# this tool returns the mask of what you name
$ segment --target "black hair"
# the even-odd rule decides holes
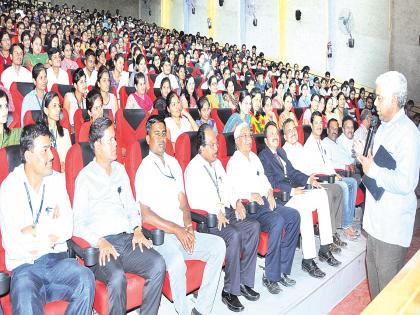
[[[109,76],[109,71],[107,67],[103,65],[99,68],[97,75],[97,80],[95,84],[95,87],[99,89],[99,82],[102,78],[102,76],[106,73],[108,73]]]
[[[264,133],[264,135],[265,139],[267,137],[268,127],[273,126],[277,129],[278,128],[276,123],[274,121],[270,121],[265,125],[263,133]]]
[[[97,88],[93,88],[92,90],[87,93],[86,100],[86,109],[89,111],[91,111],[95,101],[96,101],[96,99],[100,98],[103,104],[103,99],[101,94],[99,90]]]
[[[143,73],[139,72],[137,72],[134,77],[134,85],[137,86],[137,85],[142,78],[145,82],[146,84],[146,79]]]
[[[32,77],[35,81],[36,80],[41,72],[44,71],[46,72],[46,70],[43,64],[39,63],[38,63],[33,67],[32,72]]]
[[[338,120],[334,118],[331,118],[327,123],[327,129],[329,129],[331,123],[336,122],[337,122],[338,125]]]
[[[179,96],[173,91],[169,92],[169,93],[166,98],[166,106],[167,116],[169,117],[171,116],[170,113],[169,109],[172,98],[176,96],[177,97]]]
[[[213,129],[209,124],[205,123],[199,127],[199,128],[197,132],[197,152],[200,153],[201,153],[201,147],[206,145],[205,131],[208,129],[213,130]]]
[[[170,79],[168,77],[164,77],[161,81],[160,88],[159,87],[160,92],[159,90],[160,94],[161,94],[161,90],[164,84],[164,83],[168,82],[171,90],[172,90],[171,83],[170,84]]]
[[[320,100],[320,95],[315,93],[313,95],[312,93],[310,100],[312,101],[317,95]]]
[[[311,118],[310,120],[311,124],[312,124],[315,117],[318,116],[316,117],[321,117],[322,120],[322,114],[318,111],[316,111],[311,114]]]
[[[48,108],[48,107],[54,98],[55,97],[59,97],[57,93],[53,91],[48,91],[44,96],[42,102],[42,108]],[[60,123],[60,121],[57,121],[56,123],[57,131],[60,137],[62,137],[64,136],[64,132],[63,128]],[[43,115],[43,121],[48,127],[48,117],[44,112]]]
[[[52,135],[48,128],[45,124],[41,123],[42,124],[31,124],[23,128],[20,140],[20,151],[21,159],[23,163],[26,163],[25,155],[26,151],[28,151],[33,150],[34,146],[34,140],[40,136],[47,136],[51,139],[52,139]]]
[[[189,108],[190,106],[190,101],[191,95],[196,101],[197,103],[198,97],[196,92],[195,79],[190,75],[188,75],[185,80],[185,86],[183,90],[183,93],[186,99]],[[191,78],[192,78],[194,82],[194,89],[192,95],[189,94],[187,87],[188,82],[190,79]]]
[[[86,62],[90,56],[93,56],[96,60],[96,57],[95,52],[91,49],[90,48],[86,50],[85,53],[85,64]]]
[[[4,90],[0,89],[0,98],[5,98],[6,100],[7,106],[9,109],[9,99],[7,94]],[[8,135],[10,134],[10,129],[7,125],[7,120],[3,125],[4,132],[7,136]]]
[[[285,134],[285,126],[289,123],[293,122],[295,124],[294,120],[291,118],[287,118],[283,123],[281,127],[282,127],[283,134]]]
[[[146,123],[146,129],[147,135],[149,135],[152,127],[155,123],[163,123],[165,126],[166,129],[166,124],[163,117],[160,115],[153,115],[149,117]]]
[[[51,59],[53,55],[57,53],[61,53],[61,52],[58,48],[54,47],[50,47],[52,48],[49,48],[48,53],[48,58]]]
[[[353,125],[353,129],[355,127],[355,123],[352,117],[348,115],[347,115],[343,118],[342,122],[342,126],[344,126],[344,123],[347,121],[351,121]]]
[[[197,105],[197,107],[200,112],[201,112],[202,108],[203,108],[205,103],[208,103],[210,105],[209,101],[208,101],[207,97],[203,96],[198,100]]]
[[[89,140],[91,149],[94,150],[94,146],[95,142],[99,140],[104,136],[105,130],[109,128],[113,124],[111,120],[107,117],[101,117],[97,119],[92,123],[92,124],[89,131]]]
[[[86,76],[82,68],[79,68],[75,70],[72,76],[72,79],[73,85],[76,84],[79,82],[82,77],[86,77]],[[75,90],[74,86],[73,86],[72,91],[75,92]]]

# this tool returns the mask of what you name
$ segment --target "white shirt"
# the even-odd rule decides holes
[[[304,149],[301,143],[297,142],[293,145],[287,142],[282,147],[286,152],[287,156],[289,160],[292,164],[294,168],[306,174],[306,160],[304,154]]]
[[[37,193],[29,183],[24,169],[24,165],[22,164],[15,168],[2,183],[0,193],[0,222],[2,234],[2,243],[6,253],[6,266],[8,270],[12,270],[17,267],[26,263],[33,264],[35,260],[44,255],[50,253],[66,252],[67,248],[66,241],[71,238],[73,226],[73,217],[63,175],[55,172],[51,175],[44,177]],[[21,230],[30,225],[34,224],[42,202],[42,205],[38,223],[36,226],[36,237],[22,233]],[[48,236],[51,234],[59,237],[53,249]],[[28,190],[33,210],[33,214],[29,205],[29,199],[25,189],[25,182]],[[59,214],[58,218],[53,219],[53,213],[55,208],[59,208]],[[44,200],[42,201],[43,190],[44,192]]]
[[[24,67],[20,66],[19,71],[17,73],[12,64],[12,66],[11,66],[4,70],[1,76],[1,81],[6,89],[10,90],[10,87],[13,82],[26,82],[31,83],[33,82],[32,77],[32,75],[30,71]]]
[[[408,247],[411,242],[415,217],[416,213],[417,201],[415,191],[419,179],[420,157],[420,133],[413,123],[404,113],[404,109],[402,109],[388,122],[382,122],[375,136],[375,140],[373,146],[373,154],[374,156],[381,144],[392,156],[396,163],[396,170],[390,170],[381,168],[374,163],[371,164],[368,174],[368,176],[376,180],[377,185],[386,189],[380,201],[375,200],[367,189],[366,192],[366,203],[363,224],[363,228],[372,236],[384,242],[401,246]]]
[[[306,159],[306,174],[310,174],[312,173],[329,175],[332,174],[336,174],[332,162],[328,156],[326,148],[323,145],[321,140],[316,140],[312,133],[307,140],[304,146],[304,155]]]
[[[271,189],[270,183],[264,172],[264,169],[257,155],[251,151],[249,154],[249,160],[244,154],[237,150],[229,160],[227,167],[227,174],[233,186],[234,191],[238,198],[250,200],[251,198],[251,193],[258,193],[262,196],[267,197],[269,189]]]
[[[69,85],[69,80],[68,73],[62,69],[60,67],[58,76],[56,76],[52,68],[53,67],[51,67],[47,69],[47,90],[50,91],[53,84],[58,83],[56,84]]]
[[[169,129],[170,130],[171,140],[172,143],[175,143],[177,139],[182,133],[193,130],[191,124],[187,118],[183,116],[181,118],[181,124],[180,129],[177,125],[172,117],[169,117],[165,118],[165,122],[167,129]]]
[[[139,206],[134,199],[130,185],[129,179],[124,167],[119,163],[115,161],[111,163],[112,171],[109,176],[104,169],[97,163],[96,158],[82,169],[76,179],[73,205],[75,225],[73,234],[79,236],[88,241],[92,246],[96,246],[99,239],[105,236],[114,235],[125,232],[132,233],[137,226],[141,226],[141,219]]]
[[[221,209],[224,214],[225,207],[236,207],[236,201],[239,199],[236,197],[229,179],[219,159],[215,161],[210,165],[199,153],[190,161],[184,173],[185,183],[185,189],[187,194],[189,205],[194,209],[198,209],[206,211],[209,213],[217,214]]]
[[[332,162],[334,168],[341,169],[345,169],[345,166],[351,164],[355,161],[351,159],[349,159],[348,155],[343,147],[336,142],[327,137],[322,140],[322,144],[323,146],[326,150],[328,159]]]
[[[147,206],[156,214],[164,219],[175,223],[180,226],[184,226],[183,215],[178,197],[180,192],[184,193],[184,187],[182,171],[180,166],[177,160],[171,156],[165,153],[163,157],[165,162],[164,166],[159,156],[150,151],[148,156],[144,158],[139,168],[136,173],[135,182],[135,186],[137,201]]]
[[[355,157],[353,157],[353,147],[354,141],[353,137],[352,139],[347,138],[343,132],[337,139],[337,144],[339,144],[344,150],[347,160],[351,163],[346,163],[349,164],[353,164],[355,161]]]
[[[89,86],[95,86],[95,85],[97,81],[97,70],[95,69],[93,70],[91,75],[89,76],[88,72],[86,68],[86,66],[83,70],[85,74],[86,78],[86,85]]]
[[[353,140],[355,141],[360,140],[363,142],[366,142],[367,137],[368,133],[368,130],[362,123],[356,131],[355,131]]]
[[[168,77],[170,81],[171,89],[174,90],[179,88],[178,82],[176,78],[173,74],[166,75],[162,72],[155,78],[154,88],[156,88],[160,89],[162,79],[166,77]]]

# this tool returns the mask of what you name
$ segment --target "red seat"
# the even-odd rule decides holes
[[[116,140],[118,144],[118,157],[119,161],[124,161],[125,152],[132,142],[146,137],[146,123],[149,115],[141,109],[119,109],[116,114]]]
[[[71,203],[73,203],[75,185],[75,181],[81,169],[93,160],[94,156],[94,153],[90,147],[89,143],[82,142],[73,145],[68,152],[66,159],[66,174],[65,172],[67,190]],[[127,308],[128,310],[139,307],[142,302],[142,298],[144,283],[144,279],[141,277],[130,273],[126,273],[127,285]],[[96,286],[94,304],[93,303],[94,308],[99,314],[104,315],[108,314],[109,310],[107,288],[103,282],[96,280]],[[74,237],[71,239],[83,248],[89,247],[89,244],[80,238]]]
[[[74,115],[74,124],[75,138],[75,142],[88,142],[89,140],[89,132],[90,124],[86,131],[86,127],[85,125],[85,130],[83,132],[83,138],[81,138],[82,131],[82,127],[86,122],[90,122],[90,116],[88,115],[88,111],[85,109],[79,109],[81,108],[77,109]],[[104,117],[108,117],[110,119],[114,122],[114,117],[111,109],[103,109],[103,113]]]
[[[120,104],[120,108],[125,109],[128,97],[130,94],[135,92],[136,91],[135,87],[132,87],[124,86],[119,90]]]
[[[234,153],[236,149],[235,145],[234,136],[233,132],[229,133],[223,133],[222,135],[220,132],[217,136],[218,144],[219,145],[218,152],[218,158],[221,162],[224,168],[226,169],[227,163],[230,158]]]
[[[43,119],[41,114],[42,114],[40,110],[30,110],[32,111],[27,111],[24,116],[24,126],[26,126],[31,124],[35,124]],[[66,110],[62,108],[62,116],[60,120],[60,125],[68,130],[69,134],[71,134],[71,129],[68,115]]]
[[[60,100],[60,104],[63,104],[65,94],[72,91],[73,86],[72,85],[68,85],[58,84],[56,83],[52,85],[51,90],[52,91],[56,92],[58,95]]]
[[[15,109],[13,117],[14,117],[14,121],[16,121],[16,127],[21,127],[21,117],[22,103],[25,96],[35,88],[34,84],[33,83],[21,82],[13,82],[10,87],[10,92],[12,96]]]
[[[175,145],[175,156],[179,163],[183,172],[184,172],[188,164],[195,156],[198,152],[197,147],[197,131],[191,131],[187,132],[181,134],[177,139]]]
[[[213,108],[211,112],[211,116],[213,120],[214,119],[216,123],[217,130],[221,133],[223,132],[225,125],[234,111],[229,108],[218,108],[220,109]]]
[[[19,166],[22,162],[20,156],[20,145],[13,145],[0,149],[0,185],[10,172],[12,172],[16,166]],[[45,315],[64,314],[67,308],[68,302],[66,301],[55,301],[45,305],[44,309]],[[10,301],[10,295],[8,294],[1,297],[0,302],[2,308],[5,315],[11,315],[12,313]],[[1,231],[0,233],[0,272],[7,272],[5,262],[5,251],[2,245],[1,236]],[[52,150],[54,156],[53,165],[53,169],[58,172],[60,172],[60,163],[58,154],[53,147]]]
[[[130,180],[131,187],[132,187],[134,196],[136,195],[134,183],[137,170],[143,159],[148,155],[149,149],[148,145],[145,139],[140,140],[135,142],[131,145],[127,151],[125,167]],[[186,274],[187,284],[187,294],[188,294],[197,290],[200,288],[204,271],[205,266],[205,262],[197,260],[187,260],[186,262],[187,270]],[[166,273],[162,291],[165,296],[171,301],[173,301],[169,278],[168,273]],[[168,154],[172,154],[170,151],[172,146],[169,139],[167,143],[166,149]]]

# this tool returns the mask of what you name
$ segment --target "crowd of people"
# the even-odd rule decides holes
[[[356,199],[363,174],[367,173],[366,160],[360,156],[360,147],[365,142],[370,129],[376,132],[384,114],[374,106],[375,95],[362,88],[356,91],[353,78],[340,84],[327,71],[323,77],[312,75],[309,67],[269,61],[254,47],[220,44],[205,36],[185,34],[181,31],[164,29],[132,18],[97,10],[79,10],[74,7],[42,5],[12,1],[1,4],[0,27],[0,148],[20,144],[22,163],[0,185],[0,225],[7,269],[12,272],[11,299],[13,314],[43,314],[43,304],[62,299],[70,301],[67,312],[71,314],[91,314],[96,278],[105,283],[108,291],[109,314],[126,314],[126,272],[137,274],[146,280],[140,310],[141,314],[158,314],[165,269],[168,273],[176,311],[180,314],[209,314],[213,308],[223,265],[225,274],[221,300],[234,312],[245,310],[239,296],[254,302],[261,296],[254,289],[258,244],[261,230],[268,233],[268,246],[262,283],[271,294],[279,294],[283,289],[297,284],[290,274],[299,235],[302,239],[302,269],[312,277],[323,278],[326,274],[314,259],[335,267],[342,263],[336,258],[350,241],[359,241],[361,232],[354,225]],[[142,109],[147,115],[145,131],[149,152],[136,172],[134,195],[124,166],[117,161],[117,145],[114,122],[103,113],[107,110],[114,116],[121,109]],[[74,201],[70,202],[62,176],[52,170],[52,147],[56,150],[64,173],[67,153],[75,141],[89,142],[95,157],[79,174],[75,183]],[[89,268],[79,265],[67,255],[66,241],[73,235],[80,237],[99,250],[99,263]],[[178,136],[187,131],[197,131],[197,154],[183,171],[175,158],[166,153],[167,146],[175,146]],[[186,297],[186,260],[203,260],[206,264],[195,307],[191,310]],[[193,230],[190,208],[203,210],[217,217],[217,225],[204,234]],[[236,149],[225,168],[219,160],[217,134],[233,133]],[[142,233],[142,221],[166,232],[163,245],[154,246]],[[20,108],[10,90],[13,82],[32,82],[35,87],[24,97]],[[221,130],[212,116],[215,109],[231,108],[231,114]],[[252,150],[253,136],[263,134],[265,146],[257,156]],[[87,110],[88,120],[76,131],[75,114],[78,109]],[[30,111],[42,111],[38,122],[25,126],[25,118]],[[300,143],[297,127],[310,126],[311,134],[304,143]],[[320,245],[317,251],[312,212],[317,209]],[[55,85],[72,86],[63,98],[53,89]],[[119,91],[131,86],[134,90],[125,101]],[[276,189],[289,193],[288,199],[277,198]],[[324,183],[317,174],[326,174],[333,178]],[[196,120],[190,112],[196,107],[200,116]],[[63,126],[63,112],[69,119],[69,126]],[[256,204],[257,212],[248,211],[250,203]],[[382,282],[375,293],[384,287]]]

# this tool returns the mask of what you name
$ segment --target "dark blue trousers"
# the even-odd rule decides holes
[[[50,302],[60,300],[65,300],[70,302],[67,309],[66,314],[89,315],[92,311],[92,306],[94,298],[95,286],[95,281],[93,273],[87,268],[82,266],[74,258],[68,258],[67,252],[61,253],[52,253],[42,256],[32,264],[24,264],[14,269],[12,273],[11,286],[10,290],[12,307],[12,313],[26,315],[37,314],[44,314],[44,305]]]
[[[268,251],[265,260],[265,274],[268,280],[273,281],[279,281],[282,273],[290,274],[300,229],[300,216],[297,210],[292,208],[283,206],[279,203],[277,203],[276,209],[270,210],[267,198],[263,196],[264,204],[256,214],[249,214],[247,217],[251,219],[255,219],[260,223],[261,231],[268,232]],[[283,235],[283,228],[285,232]]]

